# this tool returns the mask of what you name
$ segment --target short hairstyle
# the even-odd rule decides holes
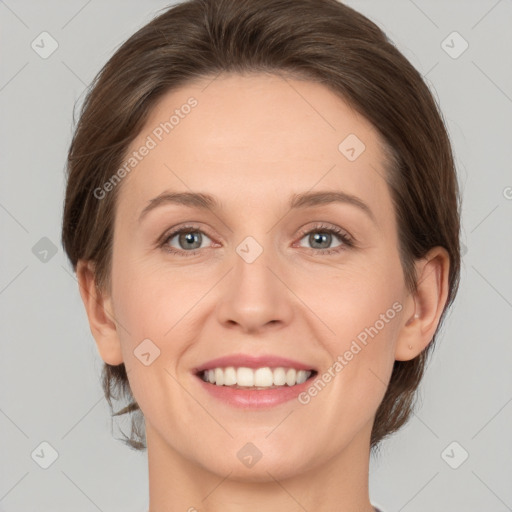
[[[436,245],[444,247],[450,258],[448,298],[432,341],[418,356],[408,361],[395,361],[387,391],[376,413],[371,436],[371,448],[404,425],[412,413],[417,389],[447,310],[454,300],[459,285],[460,263],[460,201],[456,172],[448,134],[436,101],[419,73],[376,24],[351,8],[335,0],[188,0],[167,8],[122,44],[94,79],[87,92],[69,150],[62,231],[63,246],[75,271],[78,259],[90,260],[94,265],[98,290],[110,290],[114,212],[121,183],[99,201],[93,192],[110,178],[123,160],[130,144],[139,133],[156,103],[164,94],[201,78],[214,77],[220,73],[267,73],[322,83],[373,124],[385,143],[387,183],[397,218],[400,259],[408,291],[415,292],[417,283],[414,263]],[[111,408],[115,388],[130,404],[113,415],[133,413],[131,436],[124,441],[135,449],[146,449],[145,436],[141,428],[140,409],[131,392],[124,363],[116,366],[105,363],[102,375],[104,394]]]

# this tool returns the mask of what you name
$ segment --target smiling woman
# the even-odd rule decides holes
[[[459,194],[450,144],[439,110],[422,78],[374,23],[336,0],[189,0],[166,10],[122,44],[91,85],[69,152],[62,241],[79,280],[80,291],[104,367],[104,391],[111,407],[116,388],[131,404],[115,414],[134,414],[129,446],[148,450],[150,510],[277,511],[305,510],[351,512],[373,512],[368,490],[369,454],[386,436],[399,429],[409,418],[427,358],[443,319],[456,294],[459,277]],[[132,170],[117,174],[136,151],[140,156]],[[114,174],[118,177],[108,192],[104,186]],[[183,109],[193,97],[194,108]]]

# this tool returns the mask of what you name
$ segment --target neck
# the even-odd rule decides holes
[[[304,472],[280,479],[273,477],[271,469],[258,475],[258,481],[230,479],[229,474],[217,474],[195,461],[185,458],[165,441],[146,420],[146,437],[148,453],[150,512],[186,511],[191,512],[262,512],[296,512],[300,510],[314,510],[318,512],[375,512],[369,501],[368,481],[369,465],[369,429],[362,430],[343,451],[327,461],[321,461]]]

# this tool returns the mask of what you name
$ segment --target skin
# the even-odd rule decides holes
[[[407,291],[399,258],[396,219],[389,191],[383,177],[386,172],[382,141],[373,126],[322,84],[256,73],[205,79],[166,94],[153,110],[143,130],[129,148],[138,149],[155,128],[193,95],[199,103],[123,180],[119,193],[114,228],[112,284],[110,291],[97,292],[90,262],[80,261],[77,270],[81,294],[100,355],[107,364],[126,364],[132,391],[146,419],[151,511],[190,510],[236,512],[310,511],[371,512],[368,485],[370,435],[375,413],[384,395],[394,361],[415,358],[431,341],[447,299],[449,259],[445,249],[437,247],[416,263],[420,286],[414,295]],[[235,353],[272,354],[298,359],[325,373],[364,328],[373,325],[397,300],[403,308],[306,406],[293,400],[267,410],[238,410],[207,395],[190,369],[213,358]],[[140,224],[137,219],[148,201],[166,190],[203,192],[214,195],[224,206],[215,212],[169,203],[150,212]],[[376,222],[356,206],[338,203],[290,211],[288,204],[290,194],[319,190],[342,191],[358,196],[372,211]],[[155,244],[160,236],[189,222],[198,225],[201,248],[192,256],[170,254]],[[319,223],[340,228],[355,238],[355,247],[344,246],[339,253],[322,254],[321,247],[335,249],[344,244],[335,235],[322,246],[306,233],[325,232],[316,227]],[[367,147],[355,161],[349,161],[337,148],[348,134],[355,134]],[[133,354],[137,346],[149,337],[161,353],[148,367]],[[248,264],[235,250],[250,235],[264,250],[254,262]],[[236,453],[250,441],[263,455],[251,469],[240,462]],[[188,247],[175,236],[166,243],[184,254]]]

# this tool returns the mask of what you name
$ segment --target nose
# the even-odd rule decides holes
[[[236,328],[245,333],[256,333],[265,331],[269,329],[279,329],[290,323],[293,315],[293,296],[285,277],[286,272],[281,271],[284,265],[270,249],[264,248],[258,256],[260,246],[253,239],[249,239],[247,243],[241,243],[233,257],[233,267],[223,285],[217,305],[217,313],[218,321],[226,328]]]

